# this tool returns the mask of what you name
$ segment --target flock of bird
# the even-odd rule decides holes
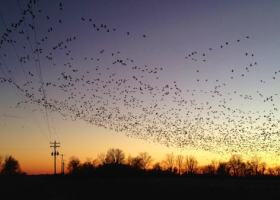
[[[1,33],[0,48],[0,83],[11,85],[15,90],[20,99],[17,105],[28,104],[39,106],[50,112],[58,113],[67,119],[82,120],[96,126],[102,127],[126,134],[129,137],[134,137],[170,146],[215,152],[220,154],[238,152],[246,153],[255,152],[268,152],[279,156],[280,150],[277,145],[280,141],[279,123],[280,119],[277,114],[279,107],[276,102],[277,94],[266,95],[262,88],[249,94],[245,94],[238,90],[226,90],[226,86],[234,86],[232,81],[239,78],[245,79],[258,67],[257,56],[254,52],[245,51],[240,55],[248,60],[248,65],[243,67],[242,73],[234,67],[223,69],[228,76],[223,79],[213,79],[205,73],[201,75],[204,69],[197,66],[200,62],[201,66],[208,63],[216,52],[222,53],[225,49],[237,44],[251,40],[252,36],[246,35],[233,41],[228,41],[202,51],[188,51],[184,57],[188,65],[196,65],[194,69],[194,84],[198,87],[192,88],[182,87],[177,80],[165,80],[162,75],[167,67],[137,64],[137,59],[126,56],[120,51],[112,51],[102,48],[93,55],[82,55],[74,51],[71,47],[79,45],[79,34],[69,35],[62,40],[56,41],[55,36],[59,27],[68,19],[63,19],[63,13],[58,17],[47,14],[36,0],[30,0],[21,11],[21,15],[18,21],[10,24],[5,23],[5,30]],[[130,31],[123,31],[119,29],[97,21],[90,17],[81,16],[79,20],[82,26],[88,27],[99,34],[113,34],[122,32],[124,37],[135,37]],[[250,104],[256,101],[261,103],[261,105],[268,104],[264,109],[244,109],[235,103],[234,98]],[[259,80],[260,84],[265,84],[269,81],[276,81],[280,71],[273,72],[272,80]],[[45,31],[38,31],[40,23],[51,24]],[[56,7],[59,12],[65,12],[64,3],[60,2]],[[9,61],[14,55],[16,64],[14,69],[9,65]],[[147,34],[140,33],[136,36],[144,40],[148,38]],[[210,89],[200,88],[202,82],[208,85]],[[18,79],[19,71],[22,71],[22,77]],[[91,67],[79,67],[83,65]],[[9,47],[12,51],[8,51]]]

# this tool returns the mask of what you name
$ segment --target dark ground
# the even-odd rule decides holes
[[[280,178],[274,177],[231,178],[203,177],[163,177],[121,178],[96,178],[66,177],[38,176],[22,176],[20,177],[0,177],[0,199],[6,200],[7,199],[72,199],[167,199],[195,199],[199,198],[204,199],[245,199],[280,199]]]

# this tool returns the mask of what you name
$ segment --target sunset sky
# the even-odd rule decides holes
[[[71,62],[79,75],[80,71],[88,71],[88,77],[93,80],[97,77],[105,81],[110,73],[121,74],[118,76],[131,80],[133,72],[112,64],[112,53],[121,55],[122,59],[133,60],[130,65],[145,66],[150,69],[164,67],[157,75],[145,75],[142,81],[161,89],[166,84],[170,85],[175,82],[182,91],[182,97],[189,102],[195,102],[195,107],[182,107],[178,114],[183,120],[187,120],[185,115],[190,108],[190,120],[202,115],[205,120],[207,111],[197,111],[198,107],[217,106],[218,113],[225,113],[229,118],[213,115],[209,116],[213,123],[202,120],[201,124],[193,123],[189,131],[197,130],[203,139],[202,147],[185,146],[179,147],[179,137],[172,127],[167,127],[158,123],[157,128],[164,127],[172,136],[169,148],[163,140],[156,142],[151,139],[157,132],[149,137],[137,137],[136,133],[119,132],[101,127],[82,118],[72,119],[74,115],[70,114],[63,110],[65,117],[57,112],[29,102],[17,88],[7,83],[0,83],[0,155],[14,155],[19,161],[23,170],[29,173],[51,173],[53,166],[49,142],[57,139],[61,144],[60,152],[64,154],[66,161],[73,155],[83,160],[96,158],[98,153],[104,153],[111,147],[123,149],[126,154],[136,155],[140,152],[149,152],[155,160],[163,160],[167,153],[194,155],[202,165],[215,160],[227,159],[232,153],[244,154],[245,159],[255,155],[261,156],[263,160],[272,165],[280,164],[279,152],[280,133],[278,136],[279,111],[280,105],[279,101],[280,71],[279,59],[280,51],[280,2],[275,0],[267,1],[258,0],[254,1],[230,0],[226,1],[188,0],[128,0],[116,1],[110,0],[54,1],[40,0],[36,8],[35,27],[38,42],[41,38],[49,37],[39,45],[43,50],[40,62],[43,80],[52,83],[61,81],[58,77],[67,70],[65,63]],[[40,78],[36,73],[36,55],[27,46],[37,47],[30,25],[35,22],[27,16],[25,23],[7,38],[18,41],[12,45],[6,42],[0,47],[1,78],[13,74],[14,79],[22,87],[28,79],[34,81],[24,89],[30,91],[40,87]],[[19,20],[28,1],[1,1],[0,2],[0,34],[2,38],[8,27]],[[228,146],[230,150],[223,153],[214,152],[221,147],[219,141],[205,140],[207,132],[215,138],[216,131],[234,132],[239,139],[227,139],[222,149]],[[70,61],[63,51],[51,54],[53,60],[46,59],[46,55],[59,42],[74,36],[78,39],[68,45],[74,59]],[[46,89],[46,97],[50,100],[62,101],[69,93],[54,89]],[[76,95],[70,105],[75,105],[74,100],[83,95],[92,95],[84,85],[80,84],[73,90]],[[151,104],[150,96],[137,93],[135,97],[140,99],[143,107]],[[161,101],[162,109],[178,108],[177,104],[168,99]],[[110,28],[110,32],[102,29],[96,31],[91,24],[96,22],[96,26],[103,24]],[[226,108],[220,112],[220,104],[225,105],[239,113],[239,117],[229,114],[231,110]],[[261,142],[254,137],[262,127],[266,127]],[[174,115],[167,111],[164,118],[176,125]],[[248,156],[246,153],[246,144],[257,147]],[[26,63],[20,63],[19,58],[30,54],[30,60]],[[233,150],[239,142],[245,148]],[[126,105],[120,105],[120,110],[126,113]],[[100,66],[102,74],[98,75],[96,66]],[[232,123],[238,119],[244,119],[243,123]],[[26,39],[27,34],[32,39],[30,44]],[[196,50],[200,54],[187,56]],[[103,123],[116,123],[120,122],[107,120]],[[127,112],[136,113],[140,111],[131,109]],[[40,92],[34,91],[35,96],[41,96]],[[59,2],[62,2],[63,7],[60,11]],[[218,97],[211,97],[213,91]],[[20,101],[28,101],[17,106]],[[47,32],[52,27],[55,31]],[[25,34],[18,34],[22,29]],[[260,121],[253,121],[260,116]],[[209,144],[210,150],[204,147]],[[27,72],[32,72],[33,78]],[[238,141],[242,137],[245,141]],[[182,141],[188,141],[185,137]],[[258,149],[258,145],[264,145]],[[47,109],[48,118],[45,113]],[[111,67],[106,71],[107,66]]]

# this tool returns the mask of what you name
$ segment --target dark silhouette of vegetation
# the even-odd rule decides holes
[[[68,162],[67,169],[67,174],[70,176],[88,176],[111,177],[125,177],[148,176],[189,176],[235,177],[251,177],[276,176],[280,176],[280,166],[272,167],[267,168],[266,163],[261,161],[260,157],[255,156],[245,162],[241,155],[232,155],[228,161],[220,161],[222,162],[213,161],[209,164],[200,167],[197,159],[191,155],[187,156],[179,155],[175,155],[172,153],[167,154],[164,160],[160,162],[154,162],[151,156],[146,152],[140,152],[136,157],[130,156],[126,157],[124,152],[120,149],[116,148],[111,148],[105,153],[99,154],[96,159],[83,162],[82,163],[78,157],[71,157]],[[21,175],[26,174],[21,171],[19,162],[13,156],[7,156],[4,160],[0,155],[0,174],[8,176],[13,175]]]
[[[220,162],[218,165],[216,173],[218,176],[229,176],[230,172],[229,174],[229,168],[227,163],[225,162]]]
[[[4,175],[18,175],[22,174],[19,163],[16,159],[11,156],[7,156],[4,161],[2,165],[1,161],[0,160],[1,168],[1,174]]]
[[[191,156],[187,156],[185,160],[185,173],[189,175],[193,175],[197,173],[198,162],[195,157]]]
[[[79,173],[81,167],[80,160],[78,158],[72,157],[69,162],[67,168],[69,172],[69,174],[75,174]]]
[[[266,164],[258,157],[254,157],[250,160],[244,161],[240,155],[232,155],[228,161],[219,162],[213,161],[211,163],[204,166],[199,166],[197,159],[193,156],[174,155],[173,153],[167,154],[165,158],[162,162],[157,162],[153,163],[152,157],[146,152],[140,152],[136,157],[131,156],[125,157],[125,153],[121,149],[111,148],[105,154],[103,153],[99,154],[95,160],[81,163],[79,159],[72,157],[68,164],[68,175],[89,175],[107,177],[112,177],[123,176],[127,177],[134,176],[202,176],[229,177],[241,177],[264,176],[280,176],[280,167],[270,168],[266,168]]]
[[[112,148],[111,150],[110,148],[107,152],[105,160],[106,164],[120,165],[124,163],[125,159],[125,155],[123,151],[119,149],[117,149]]]
[[[1,155],[0,156],[0,170],[1,172],[2,161],[3,159]]]
[[[23,196],[28,198],[32,194],[38,198],[39,195],[41,199],[52,199],[55,197],[64,197],[60,199],[88,199],[93,196],[112,195],[116,198],[116,194],[123,196],[122,190],[125,189],[138,197],[144,198],[148,195],[156,198],[161,197],[167,197],[174,198],[174,195],[182,196],[183,194],[207,196],[211,195],[224,197],[230,193],[232,197],[238,198],[240,194],[245,192],[251,198],[255,197],[267,199],[268,195],[275,199],[279,199],[280,178],[280,167],[267,168],[265,163],[258,157],[254,157],[249,160],[245,160],[239,155],[233,155],[226,161],[221,162],[213,161],[209,164],[200,166],[197,160],[194,156],[188,156],[169,154],[160,162],[156,161],[152,163],[152,158],[148,153],[142,152],[135,156],[125,156],[125,153],[119,149],[110,149],[105,153],[99,154],[96,159],[83,161],[76,157],[71,157],[68,162],[66,175],[57,176],[48,175],[28,176],[17,176],[20,175],[25,175],[21,172],[19,163],[14,157],[8,156],[2,160],[1,169],[0,185],[5,194],[6,199],[19,199]]]

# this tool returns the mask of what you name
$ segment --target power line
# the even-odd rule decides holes
[[[12,80],[14,86],[15,85],[18,90],[19,89],[18,84],[17,85],[16,80],[12,73],[9,69],[7,65],[5,63],[3,58],[2,63],[3,63],[5,68],[8,73],[8,75],[3,68],[2,70],[0,65],[1,72],[8,78]],[[4,18],[2,14],[0,12],[0,15],[2,22],[6,29],[7,29],[7,25]],[[31,54],[33,54],[33,48],[31,43],[29,39],[27,39],[29,45],[30,51],[31,49]],[[19,61],[19,54],[18,56],[16,48],[12,41],[11,45],[12,45],[16,55]],[[21,61],[20,63],[21,67],[24,73],[26,81],[28,82],[25,70],[24,70]],[[20,96],[24,97],[25,99],[26,95],[22,95],[22,94],[17,92],[17,90],[15,92],[18,97],[20,98]],[[22,9],[20,4],[19,1],[17,1],[20,12],[22,12]],[[27,26],[24,19],[23,22],[26,28]],[[27,33],[27,38],[29,38],[29,36]],[[35,68],[36,66],[36,60],[35,63]],[[51,138],[47,139],[50,140],[51,140]],[[22,90],[19,91],[23,92]],[[43,135],[45,136],[44,133]],[[9,37],[11,37],[10,35]],[[35,61],[35,58],[34,59]]]
[[[50,136],[51,138],[52,133],[51,131],[49,117],[48,112],[46,106],[47,105],[46,92],[44,87],[44,83],[43,78],[41,65],[39,52],[38,49],[37,38],[36,23],[34,19],[35,17],[32,16],[33,23],[34,29],[33,28],[35,44],[36,48],[35,51],[37,56],[37,60],[38,66],[37,64],[39,79],[40,79],[42,95],[43,97],[44,103],[43,107],[44,107],[47,124],[47,128]],[[35,2],[34,5],[35,7]]]

